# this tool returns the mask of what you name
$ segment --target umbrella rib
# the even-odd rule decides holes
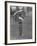
[[[14,16],[19,12],[24,11],[22,10],[15,12],[13,16]]]

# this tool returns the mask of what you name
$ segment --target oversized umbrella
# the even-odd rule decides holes
[[[13,18],[14,17],[16,22],[18,22],[19,26],[19,35],[22,36],[22,23],[24,20],[25,14],[24,10],[21,10],[17,11],[13,14]]]

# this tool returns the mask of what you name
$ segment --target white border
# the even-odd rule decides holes
[[[17,4],[13,3],[7,3],[7,43],[18,43],[29,42],[34,42],[35,38],[35,5],[31,4],[27,4],[15,3]],[[10,5],[15,6],[25,6],[29,7],[27,6],[32,7],[32,39],[28,39],[20,40],[10,40]]]

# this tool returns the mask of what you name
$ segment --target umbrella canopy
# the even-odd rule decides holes
[[[16,12],[15,12],[13,16],[14,16],[16,22],[22,22],[23,21],[25,16],[26,16],[24,10],[20,10]]]

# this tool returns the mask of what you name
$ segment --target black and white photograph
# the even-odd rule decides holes
[[[16,39],[32,39],[32,7],[20,6],[10,6],[10,38],[11,40]]]
[[[6,6],[5,7],[6,11],[5,9],[6,13],[5,14],[6,22],[5,20],[6,23],[5,28],[6,26],[5,34],[6,32],[5,37],[5,39],[7,44],[16,43],[14,44],[21,43],[35,43],[35,38],[36,40],[35,35],[35,31],[36,33],[35,26],[35,15],[36,17],[35,10],[35,3],[31,3],[23,2],[25,3],[21,2],[23,3],[19,2],[6,2],[5,4]],[[6,37],[7,37],[7,38],[6,39]]]

